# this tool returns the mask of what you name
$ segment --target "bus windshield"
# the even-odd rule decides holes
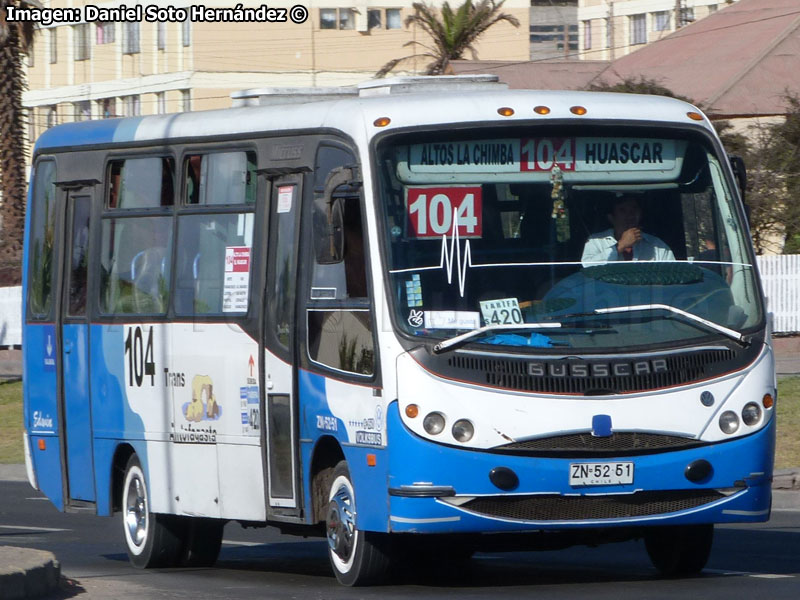
[[[608,350],[619,348],[736,339],[762,321],[762,310],[746,232],[720,157],[707,136],[675,128],[614,127],[504,129],[413,133],[384,138],[377,146],[379,205],[383,220],[390,298],[397,326],[404,334],[430,339],[494,345]]]

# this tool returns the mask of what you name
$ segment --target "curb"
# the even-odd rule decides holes
[[[60,580],[60,564],[52,553],[39,550],[6,546],[0,546],[0,600],[15,600],[36,598],[46,595],[58,588]]]

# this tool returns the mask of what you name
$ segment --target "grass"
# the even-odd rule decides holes
[[[24,459],[22,437],[22,381],[8,383],[0,383],[0,464],[7,464],[22,463]]]
[[[800,376],[782,378],[779,382],[779,390],[777,410],[777,443],[775,463],[776,468],[800,467],[800,414]],[[22,382],[0,383],[0,464],[22,463],[24,459],[22,445]]]
[[[799,431],[800,425],[800,377],[787,377],[780,379],[778,385],[777,422],[777,435],[775,467],[780,468],[800,467],[800,435]]]

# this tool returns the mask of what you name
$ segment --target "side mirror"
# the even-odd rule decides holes
[[[315,199],[313,223],[315,255],[317,264],[334,264],[342,261],[344,257],[344,202],[342,197],[334,198],[334,194],[339,188],[346,186],[350,188],[359,187],[361,183],[356,167],[337,167],[330,172],[326,180],[323,197]]]
[[[746,196],[747,176],[746,167],[743,158],[737,155],[729,155],[729,160],[736,180],[738,185],[742,200],[746,206],[745,194]]]

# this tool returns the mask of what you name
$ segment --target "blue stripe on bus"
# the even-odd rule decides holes
[[[34,154],[52,148],[89,145],[109,144],[113,142],[129,142],[135,140],[135,133],[143,117],[121,119],[106,119],[87,121],[76,123],[69,123],[48,129],[38,138],[34,150]]]

